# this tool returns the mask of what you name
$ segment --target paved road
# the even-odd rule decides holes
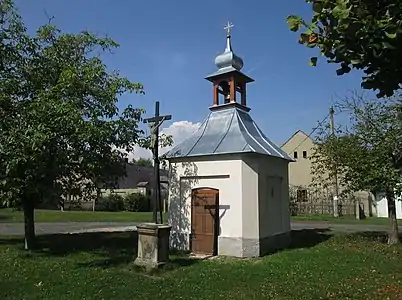
[[[110,231],[115,230],[119,231],[126,230],[131,230],[136,229],[136,223],[105,222],[64,222],[62,223],[36,223],[35,227],[36,231],[36,234],[45,234],[68,233],[88,232],[99,231]],[[23,223],[0,223],[0,235],[22,235],[24,231]]]
[[[136,230],[136,225],[139,223],[127,223],[105,222],[67,222],[63,223],[36,223],[36,234],[70,233],[106,231],[117,231]],[[331,224],[327,222],[298,221],[296,222],[292,222],[292,230],[313,229],[328,229],[334,231],[350,232],[371,231],[386,231],[388,226],[379,225],[357,224]],[[22,235],[24,231],[23,223],[0,223],[0,235]],[[402,226],[400,226],[400,230],[402,233]]]

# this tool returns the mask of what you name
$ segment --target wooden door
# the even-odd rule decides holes
[[[192,191],[191,228],[192,228],[191,235],[191,248],[192,252],[202,254],[213,255],[217,255],[217,244],[218,222],[219,218],[218,211],[219,213],[218,204],[218,191],[213,189],[197,189]]]

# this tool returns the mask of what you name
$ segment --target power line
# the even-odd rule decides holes
[[[307,135],[293,150],[288,153],[289,155],[296,150],[309,138],[310,138],[313,133],[319,128],[320,128],[323,123],[327,120],[330,115],[329,113],[322,121],[320,121],[318,125],[314,128],[313,129],[310,133],[310,134]]]

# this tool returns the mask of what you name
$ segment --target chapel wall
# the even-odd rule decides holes
[[[214,157],[206,157],[202,159],[195,159],[171,163],[170,172],[168,223],[172,226],[171,235],[171,247],[185,250],[189,250],[189,235],[191,231],[191,193],[192,189],[201,188],[213,188],[219,190],[219,205],[224,208],[219,210],[220,217],[219,236],[230,237],[239,237],[242,233],[242,216],[241,197],[242,193],[241,174],[241,161],[235,156],[222,156],[217,159]]]

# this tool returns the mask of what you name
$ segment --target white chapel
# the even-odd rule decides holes
[[[195,133],[166,153],[170,164],[170,178],[168,206],[168,222],[171,226],[170,247],[182,250],[190,250],[196,254],[233,256],[238,257],[255,257],[264,255],[274,250],[286,247],[290,241],[290,229],[288,165],[292,160],[288,155],[266,137],[249,114],[250,109],[247,105],[246,86],[254,80],[241,72],[243,60],[233,52],[231,43],[230,24],[227,25],[226,50],[215,58],[217,71],[205,78],[212,83],[212,106],[209,107],[210,113]]]

